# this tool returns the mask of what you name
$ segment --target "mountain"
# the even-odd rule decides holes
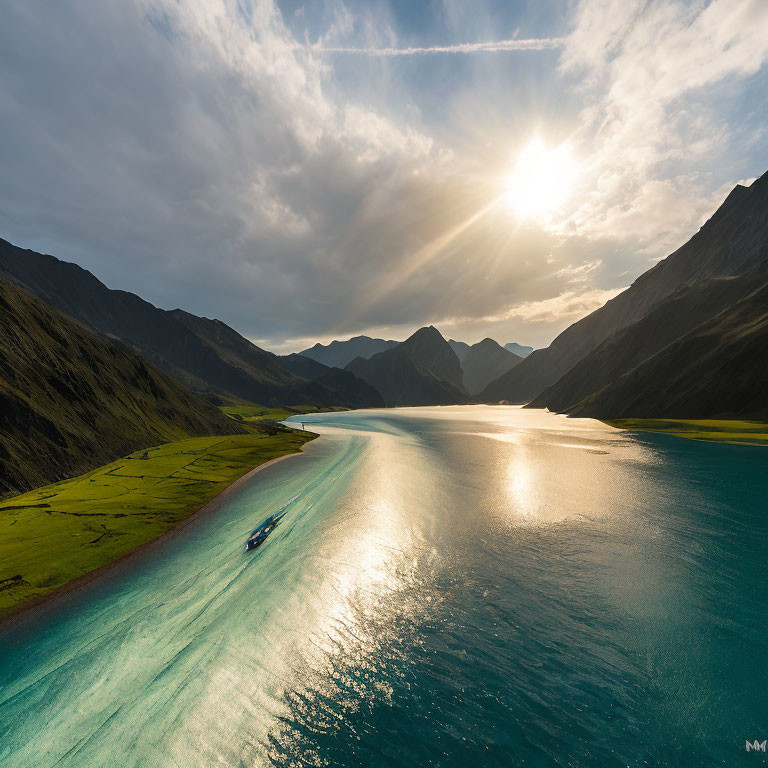
[[[15,285],[0,281],[0,495],[20,492],[85,472],[143,447],[197,435],[242,433],[242,427],[140,358],[89,329]]]
[[[334,369],[300,353],[293,353],[288,355],[279,356],[279,360],[285,369],[298,376],[308,379],[316,379],[325,375],[330,371]]]
[[[511,352],[519,357],[524,358],[530,355],[534,350],[534,348],[529,346],[524,346],[514,342],[511,342],[504,345],[504,348]]]
[[[378,392],[349,372],[331,368],[299,355],[277,356],[258,347],[221,321],[201,318],[178,309],[170,313],[187,327],[223,361],[246,375],[248,380],[241,386],[241,391],[253,391],[253,381],[263,381],[267,376],[280,390],[281,402],[287,404],[310,404],[351,408],[380,406],[384,403]],[[241,396],[252,402],[264,403],[264,399]]]
[[[368,359],[359,357],[349,363],[347,369],[377,389],[388,406],[455,404],[466,401],[467,394],[462,385],[462,372],[458,358],[448,343],[434,327],[430,326],[419,330],[404,342],[390,349],[376,354]]]
[[[329,345],[316,344],[311,348],[301,351],[299,354],[317,361],[329,367],[343,368],[356,357],[369,358],[378,353],[395,347],[399,342],[391,340],[386,340],[364,336],[357,336],[345,341],[332,341]]]
[[[519,365],[490,384],[481,394],[482,400],[524,403],[534,400],[613,334],[637,322],[650,313],[662,301],[676,292],[711,279],[753,274],[766,270],[768,258],[768,173],[748,187],[737,185],[714,214],[687,243],[639,277],[630,287],[602,307],[568,328],[546,349],[536,350]]]
[[[198,392],[215,392],[262,404],[350,405],[350,401],[328,385],[313,383],[286,370],[275,355],[259,348],[221,321],[197,317],[181,310],[166,311],[155,307],[134,294],[108,288],[89,272],[77,265],[61,261],[51,256],[18,248],[0,239],[0,277],[20,285],[65,313],[118,342]]]
[[[454,340],[449,338],[448,343],[451,347],[461,363],[466,355],[470,348],[470,345],[464,342]]]
[[[463,377],[463,385],[470,395],[475,395],[479,393],[492,381],[522,362],[522,358],[502,347],[494,339],[486,338],[481,341],[469,347],[462,361]]]
[[[601,418],[733,418],[768,421],[768,399],[765,395],[768,378],[768,274],[764,274],[762,285],[734,304],[679,338],[599,391],[593,393],[568,409],[571,415]]]
[[[316,381],[320,385],[330,388],[336,395],[337,399],[349,408],[366,408],[381,407],[385,405],[383,398],[375,388],[356,376],[352,372],[335,367],[330,367],[297,353],[279,357],[281,363],[286,369],[299,376]]]
[[[569,412],[588,397],[610,386],[662,351],[722,312],[732,307],[767,281],[765,275],[758,274],[732,278],[714,278],[680,290],[661,302],[642,319],[608,338],[555,383],[530,403],[531,407],[546,407],[557,412]]]

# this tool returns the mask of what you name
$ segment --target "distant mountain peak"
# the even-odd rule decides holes
[[[462,384],[462,372],[458,357],[439,331],[433,326],[426,326],[419,329],[403,342],[392,348],[378,353],[368,359],[358,356],[347,365],[347,370],[351,371],[378,390],[389,406],[450,404],[464,402],[467,396]]]
[[[534,352],[534,348],[530,346],[525,346],[514,342],[510,342],[503,345],[504,348],[516,355],[523,358],[527,357]]]
[[[346,340],[334,340],[326,345],[318,343],[298,353],[330,367],[345,368],[353,359],[360,357],[367,359],[377,353],[393,347],[400,343],[398,341],[373,338],[363,335],[359,335]]]
[[[407,340],[401,343],[406,344],[412,344],[427,339],[431,339],[437,341],[446,341],[438,329],[434,325],[429,325],[421,328],[414,332]]]
[[[523,358],[506,349],[490,337],[486,337],[469,348],[462,361],[463,377],[463,385],[471,395],[477,395],[490,383],[519,364]]]

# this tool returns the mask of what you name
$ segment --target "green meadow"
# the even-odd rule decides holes
[[[248,424],[256,424],[266,421],[281,421],[291,416],[305,414],[338,410],[347,410],[343,408],[320,407],[308,405],[304,406],[300,405],[280,408],[272,408],[246,403],[234,403],[219,407],[223,412],[231,417]]]
[[[271,408],[250,404],[235,404],[229,405],[221,406],[221,410],[229,416],[247,423],[258,423],[266,420],[281,421],[296,413],[283,408]]]
[[[300,451],[303,445],[317,435],[282,429],[272,436],[259,432],[243,435],[191,438],[139,451],[83,475],[0,501],[0,615],[10,613],[20,605],[41,598],[75,579],[119,558],[178,524],[251,469],[271,459]]]
[[[768,446],[768,424],[755,421],[725,420],[643,419],[620,419],[616,420],[605,420],[608,425],[627,430],[661,432],[684,438],[725,443]]]

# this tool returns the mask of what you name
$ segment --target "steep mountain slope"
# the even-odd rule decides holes
[[[328,373],[332,368],[300,353],[291,353],[293,354],[278,356],[283,367],[295,375],[308,379],[316,379]]]
[[[524,358],[528,356],[534,351],[533,347],[521,345],[515,342],[511,342],[504,345],[503,344],[504,348],[516,355],[522,358]]]
[[[422,372],[427,373],[437,379],[448,383],[460,390],[462,386],[463,373],[457,357],[444,338],[434,326],[428,326],[418,330],[403,343],[407,352]]]
[[[490,338],[486,338],[470,347],[462,360],[463,382],[465,388],[471,396],[478,394],[492,381],[522,362],[522,358],[515,355]]]
[[[646,315],[661,301],[675,292],[712,278],[751,274],[766,270],[768,260],[768,173],[748,187],[736,186],[716,212],[687,243],[641,276],[626,290],[590,315],[566,329],[548,348],[535,351],[519,365],[490,384],[480,396],[485,401],[504,400],[521,403],[533,400],[612,334],[636,322]]]
[[[768,399],[765,394],[768,374],[768,275],[764,275],[765,283],[735,304],[676,340],[654,355],[619,378],[568,409],[572,415],[602,418],[741,418],[768,420]]]
[[[72,317],[116,340],[196,391],[224,393],[261,404],[296,404],[343,405],[327,385],[316,386],[284,369],[275,355],[262,350],[220,321],[200,318],[180,310],[168,311],[159,309],[134,294],[108,288],[89,272],[76,265],[28,250],[22,250],[0,239],[0,277],[17,283]]]
[[[162,313],[182,325],[197,338],[203,348],[213,353],[216,366],[222,362],[228,367],[228,376],[240,375],[243,381],[228,380],[221,383],[230,388],[252,387],[264,397],[269,397],[267,393],[276,388],[295,386],[297,383],[294,376],[281,365],[276,355],[258,347],[229,326],[219,320],[200,317],[179,309]],[[215,372],[205,370],[204,382],[215,377]],[[194,361],[184,361],[187,368],[193,367]]]
[[[647,315],[636,323],[614,334],[596,348],[555,383],[530,403],[530,407],[546,407],[553,411],[566,412],[586,398],[610,385],[679,339],[749,295],[766,281],[765,275],[749,275],[736,278],[714,278],[680,290],[661,302]]]
[[[19,492],[84,472],[140,448],[190,436],[242,433],[242,427],[142,360],[14,285],[0,281],[0,494]]]
[[[178,309],[169,312],[191,331],[224,362],[243,375],[243,381],[237,384],[239,392],[247,392],[251,395],[239,395],[252,402],[261,403],[270,402],[272,388],[279,387],[281,401],[286,404],[308,404],[325,406],[358,407],[372,407],[383,404],[380,395],[367,384],[350,373],[324,366],[312,360],[298,356],[279,357],[260,348],[220,321],[201,318]],[[309,365],[303,365],[305,359]],[[271,382],[267,387],[265,381]]]
[[[448,343],[453,350],[456,355],[461,363],[469,350],[470,349],[470,345],[464,342],[458,341],[453,339],[449,339]]]
[[[314,380],[317,384],[327,387],[333,391],[335,399],[342,405],[351,408],[362,408],[383,407],[385,403],[382,397],[376,389],[349,371],[335,367],[330,367],[300,354],[293,354],[279,357],[282,366],[298,376]]]
[[[365,336],[357,336],[344,341],[333,340],[329,345],[316,344],[311,348],[301,351],[299,354],[317,361],[329,367],[343,368],[350,362],[357,357],[369,358],[378,353],[392,348],[397,345],[397,341],[372,338]]]
[[[443,337],[433,326],[418,330],[408,339],[397,346],[366,359],[359,357],[348,364],[347,369],[377,389],[388,406],[448,404],[465,402],[467,395],[461,384],[462,372],[458,358]]]

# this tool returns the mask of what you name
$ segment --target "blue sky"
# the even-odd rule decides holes
[[[296,0],[103,0],[95,5],[76,0],[9,0],[0,29],[0,237],[80,263],[111,286],[132,290],[161,306],[220,318],[264,346],[283,351],[362,332],[400,338],[427,322],[471,343],[486,335],[540,346],[613,295],[695,232],[733,186],[763,173],[768,165],[768,5],[762,0],[608,0],[300,2]]]

